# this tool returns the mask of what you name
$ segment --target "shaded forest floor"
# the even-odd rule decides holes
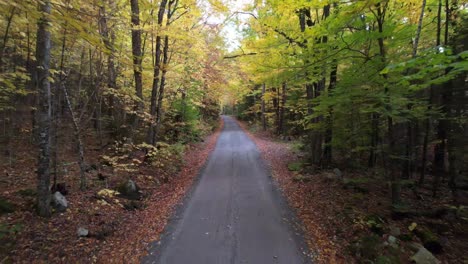
[[[15,151],[17,159],[10,165],[6,164],[1,168],[3,172],[0,182],[0,195],[3,203],[8,200],[12,212],[0,214],[0,263],[64,263],[71,262],[89,263],[93,262],[104,263],[138,263],[140,257],[147,254],[148,243],[158,239],[174,209],[189,188],[214,147],[222,125],[220,120],[217,131],[206,137],[203,142],[186,145],[181,160],[166,159],[163,164],[158,164],[158,168],[141,160],[132,172],[115,172],[90,168],[87,174],[89,189],[83,192],[79,191],[79,178],[78,167],[74,162],[72,148],[63,151],[61,159],[71,161],[65,175],[60,178],[60,182],[65,182],[68,192],[66,196],[69,206],[64,213],[55,212],[49,220],[36,216],[34,210],[36,175],[34,171],[36,160],[35,153],[30,151],[31,147],[20,143]],[[124,182],[131,178],[140,188],[141,197],[137,200],[128,200],[117,195],[97,193],[102,189],[113,190],[118,188],[119,183]],[[88,164],[99,164],[102,156],[109,153],[88,148],[86,155]],[[79,237],[77,231],[80,227],[88,229],[89,233],[86,237]],[[136,152],[129,158],[133,160],[143,159],[142,153]],[[162,172],[172,171],[174,175],[167,175]]]
[[[306,241],[316,257],[315,263],[364,263],[408,263],[423,245],[431,250],[437,259],[444,263],[467,263],[468,239],[468,224],[465,207],[454,208],[451,204],[451,198],[445,196],[432,199],[431,178],[427,179],[427,185],[417,189],[417,194],[410,188],[404,189],[402,195],[408,210],[400,214],[391,213],[389,187],[378,171],[337,169],[319,170],[313,168],[304,162],[304,154],[296,146],[295,142],[279,140],[267,132],[260,132],[253,127],[249,127],[245,122],[240,124],[254,141],[272,170],[273,176],[290,204],[302,222]],[[447,189],[439,193],[450,193]]]

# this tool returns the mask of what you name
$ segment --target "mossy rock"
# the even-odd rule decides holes
[[[1,215],[14,212],[15,210],[15,205],[10,202],[6,199],[2,197],[0,197],[0,215]]]
[[[375,233],[379,235],[380,235],[384,234],[384,230],[385,220],[379,216],[377,215],[370,215],[366,217],[366,223],[370,230]]]
[[[303,168],[304,164],[303,162],[292,162],[294,163],[289,163],[288,165],[288,169],[291,171],[299,171]]]
[[[132,200],[139,200],[141,197],[140,188],[137,186],[135,182],[131,180],[127,180],[119,184],[116,189],[120,194],[121,197]]]
[[[441,253],[443,248],[437,235],[433,233],[433,232],[426,228],[420,228],[418,227],[413,231],[419,239],[423,242],[423,246],[427,249],[433,253],[437,254]]]

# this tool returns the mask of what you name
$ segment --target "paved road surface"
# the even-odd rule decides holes
[[[293,229],[291,222],[293,218],[291,213],[272,181],[255,145],[232,118],[224,117],[224,127],[213,152],[200,177],[199,181],[186,199],[185,203],[173,219],[161,241],[154,244],[150,255],[144,258],[143,263],[184,264],[230,264],[245,263],[258,264],[281,263],[290,264],[307,262],[304,253],[302,240]]]

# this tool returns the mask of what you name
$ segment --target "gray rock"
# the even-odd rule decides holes
[[[129,193],[136,193],[138,191],[137,188],[137,187],[134,181],[130,179],[130,180],[127,181],[126,186],[126,191]]]
[[[341,178],[339,179],[343,178],[343,174],[342,174],[341,170],[338,169],[338,168],[334,168],[336,169],[333,169],[333,173],[339,178]]]
[[[395,236],[393,237],[397,237],[401,235],[401,231],[400,228],[392,226],[391,228],[390,226],[390,235]]]
[[[61,193],[57,191],[53,194],[52,199],[53,205],[55,209],[59,212],[65,212],[68,207],[68,203],[66,199]]]
[[[394,248],[397,248],[398,246],[398,239],[395,237],[390,235],[387,240],[390,246]]]
[[[133,180],[129,179],[128,181],[124,182],[123,182],[117,187],[117,191],[125,198],[135,200],[140,198],[140,195],[139,188]]]
[[[411,260],[415,262],[417,264],[437,264],[441,263],[438,259],[434,257],[434,255],[425,248],[423,247],[421,247],[416,254],[411,257]]]
[[[78,238],[79,237],[84,237],[88,236],[89,232],[86,228],[79,227],[77,231]]]
[[[406,245],[411,249],[411,250],[415,252],[420,251],[418,250],[424,246],[420,244],[415,242],[411,242]]]

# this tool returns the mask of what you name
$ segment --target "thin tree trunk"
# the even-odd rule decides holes
[[[274,96],[272,100],[274,112],[275,114],[275,127],[278,127],[279,121],[279,107],[280,89],[273,86],[272,91],[274,94]],[[277,133],[278,135],[278,132]]]
[[[416,34],[414,43],[413,48],[412,57],[414,58],[417,56],[418,46],[422,28],[423,21],[425,8],[426,4],[426,0],[423,0],[422,3],[421,11],[418,23],[417,33]]]
[[[287,97],[286,93],[287,91],[287,83],[285,82],[283,82],[281,92],[281,100],[279,106],[279,115],[278,130],[278,134],[284,134],[284,128],[285,122],[284,118],[285,114],[285,108]]]
[[[431,121],[429,117],[425,121],[425,128],[423,144],[421,164],[421,170],[419,179],[418,184],[423,186],[427,167],[427,152],[430,132],[431,130]],[[441,18],[442,4],[442,0],[439,0],[437,16],[437,20],[436,43],[436,48],[440,47],[441,35]],[[427,108],[429,113],[431,111],[434,91],[434,87],[430,86],[429,91],[428,106]]]
[[[50,192],[50,146],[51,106],[51,93],[49,76],[51,42],[48,17],[51,11],[50,1],[46,0],[40,4],[40,9],[42,15],[38,22],[37,36],[36,53],[37,66],[36,69],[38,98],[39,102],[37,109],[39,142],[39,151],[37,175],[38,175],[37,196],[37,208],[39,216],[49,217],[51,213],[50,206],[51,197]]]
[[[448,120],[444,117],[439,120],[437,128],[437,138],[438,142],[435,146],[434,151],[434,159],[433,163],[434,169],[433,192],[433,196],[436,197],[440,182],[440,178],[444,175],[445,171],[445,159],[446,147],[448,124],[449,126]],[[446,17],[445,21],[445,25],[444,46],[448,46],[448,40],[450,17],[450,13],[449,0],[445,0],[445,13]],[[443,89],[441,96],[441,100],[442,110],[443,113],[449,113],[448,100],[448,93],[446,89]]]
[[[158,31],[158,35],[156,37],[155,51],[153,79],[151,97],[150,114],[153,119],[148,130],[147,139],[147,143],[153,145],[156,143],[156,124],[158,104],[158,91],[160,79],[161,65],[161,52],[162,54],[161,45],[162,39]],[[167,0],[161,0],[158,13],[157,22],[158,27],[161,28],[163,21],[166,8],[167,4]]]
[[[55,90],[53,94],[53,100],[52,105],[53,109],[52,116],[53,120],[51,130],[51,154],[52,158],[53,180],[53,186],[56,186],[59,175],[58,164],[58,156],[59,158],[58,151],[59,134],[60,112],[60,98],[61,100],[60,91],[60,83],[63,79],[64,63],[65,52],[67,31],[66,28],[66,22],[63,34],[61,50],[60,65],[59,82],[55,86],[54,84]]]
[[[398,154],[396,148],[395,128],[393,123],[393,119],[390,115],[387,118],[388,136],[387,134],[389,147],[388,151],[387,156],[390,173],[391,193],[392,205],[396,205],[401,203],[401,187],[400,178],[397,173],[397,170],[399,162],[396,158]],[[380,3],[380,2],[376,4],[377,10],[377,21],[379,35],[383,33],[384,22],[386,13],[387,3]],[[384,68],[386,64],[386,53],[384,41],[383,36],[378,38],[379,53],[382,63],[382,68]],[[388,98],[386,103],[387,111],[391,111],[390,98],[390,91],[386,85],[384,92]],[[384,74],[383,76],[386,80],[388,76]]]
[[[87,184],[87,182],[85,173],[86,167],[85,169],[84,150],[84,146],[82,141],[81,130],[78,118],[76,117],[71,101],[65,85],[61,81],[62,90],[63,88],[64,95],[67,105],[69,111],[71,116],[74,130],[74,136],[77,143],[78,155],[78,163],[80,170],[80,188],[82,191],[86,190]]]
[[[406,122],[406,130],[407,134],[406,137],[406,142],[405,159],[403,163],[402,172],[402,177],[408,179],[412,176],[413,170],[414,155],[413,152],[414,147],[413,136],[413,131],[412,120]],[[416,33],[414,43],[413,42],[412,58],[416,58],[418,50],[418,46],[421,33],[426,3],[426,0],[423,0],[422,3],[420,16],[418,22],[417,32]],[[409,104],[407,106],[408,111],[411,111],[413,105]]]
[[[99,8],[99,30],[102,37],[104,43],[109,54],[107,56],[107,85],[108,89],[112,90],[117,88],[117,73],[114,60],[115,58],[115,35],[114,30],[109,29],[108,20],[109,13],[108,15],[104,1]],[[119,127],[121,120],[115,120],[118,119],[118,112],[114,110],[114,97],[111,93],[108,99],[109,103],[108,114],[113,117]],[[112,4],[110,14],[112,15],[115,11],[115,2],[111,0],[110,2],[111,6]]]
[[[265,132],[266,128],[266,121],[265,104],[265,99],[266,85],[264,82],[262,86],[261,103],[261,116],[262,128]]]
[[[371,116],[371,145],[368,162],[368,166],[369,168],[373,168],[376,164],[377,158],[377,147],[379,144],[379,121],[380,115],[377,113],[372,113]]]
[[[7,23],[3,39],[2,46],[0,46],[0,72],[3,72],[3,65],[4,53],[6,48],[9,35],[9,32],[11,25],[16,9],[16,7],[12,7],[10,11],[10,14],[7,19]]]

